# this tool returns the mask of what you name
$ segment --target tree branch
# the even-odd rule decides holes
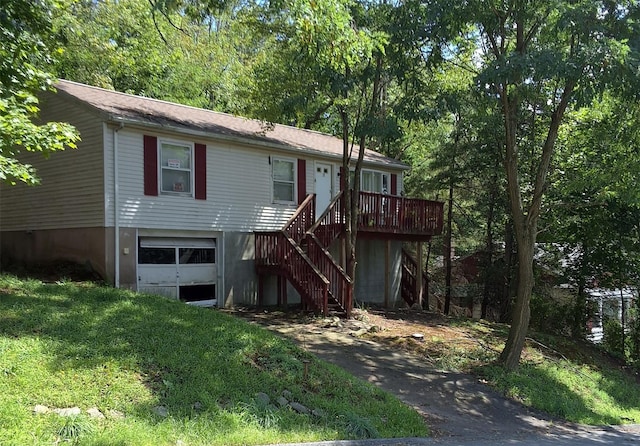
[[[166,12],[166,11],[161,8],[160,9],[154,1],[155,0],[148,0],[152,8],[152,11],[159,11],[161,14],[167,21],[172,27],[181,32],[186,36],[190,37],[188,33],[182,28],[175,24]],[[155,17],[155,12],[151,12],[154,16]],[[154,19],[154,24],[155,22],[155,18]]]
[[[577,82],[576,78],[567,80],[567,81],[557,108],[552,114],[551,121],[548,133],[542,149],[542,155],[536,176],[533,198],[529,208],[527,217],[529,222],[535,221],[538,217],[540,213],[542,198],[546,185],[546,180],[555,143],[557,139],[559,127],[563,118]]]

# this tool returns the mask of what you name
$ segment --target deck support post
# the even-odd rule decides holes
[[[390,293],[390,287],[391,283],[390,276],[390,263],[391,241],[386,239],[385,248],[385,263],[384,280],[385,284],[384,297],[384,307],[387,308],[389,307]]]
[[[258,301],[257,303],[259,308],[262,308],[263,304],[264,294],[264,275],[262,274],[258,274]]]
[[[284,307],[286,308],[288,304],[287,299],[288,301],[287,290],[287,286],[285,278],[281,275],[278,275],[277,280],[277,301],[278,307]]]
[[[416,292],[417,302],[421,309],[423,306],[423,257],[422,253],[423,247],[423,243],[419,241],[417,243],[417,257],[416,288]]]

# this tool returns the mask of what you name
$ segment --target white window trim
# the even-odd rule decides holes
[[[158,176],[159,186],[158,190],[161,195],[191,197],[195,197],[195,163],[194,142],[187,142],[180,140],[164,139],[158,138]],[[188,192],[167,191],[163,190],[163,180],[162,173],[163,175],[162,156],[162,144],[167,144],[185,147],[190,149],[190,169],[173,169],[167,168],[167,170],[175,170],[190,171],[190,191]]]
[[[297,199],[298,187],[297,180],[298,172],[297,159],[293,158],[284,157],[278,156],[271,156],[271,194],[273,203],[278,204],[297,205]],[[280,161],[289,162],[293,164],[293,201],[283,200],[277,200],[275,197],[275,188],[274,186],[276,181],[274,177],[274,166],[276,161]],[[279,180],[278,180],[280,182],[284,182]]]

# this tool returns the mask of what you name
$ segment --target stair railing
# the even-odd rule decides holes
[[[307,232],[315,235],[323,248],[328,248],[335,239],[340,235],[344,228],[344,220],[343,191],[340,191],[332,200],[327,208],[323,213],[307,231]]]
[[[305,296],[312,301],[316,308],[321,310],[326,317],[328,313],[328,298],[330,281],[323,275],[316,265],[293,239],[284,232],[282,234],[286,241],[283,243],[285,256],[284,258],[285,270],[291,283],[302,296]]]
[[[283,227],[283,231],[292,237],[295,242],[298,243],[304,238],[305,234],[314,223],[315,221],[315,194],[309,194],[305,199],[298,207],[296,211]]]
[[[307,233],[307,249],[308,255],[312,262],[329,282],[329,293],[349,318],[352,307],[352,299],[353,281],[339,265],[334,260],[328,251],[323,247],[321,241],[312,233]]]
[[[329,281],[291,236],[281,230],[279,231],[260,232],[255,234],[255,261],[257,267],[269,267],[278,268],[288,279],[301,296],[310,300],[314,307],[322,311],[326,315],[328,311]]]
[[[401,259],[402,274],[401,281],[401,296],[410,307],[418,301],[416,290],[418,267],[417,261],[403,248],[402,250]],[[426,270],[422,274],[423,285],[423,289],[428,291],[428,276]]]
[[[280,266],[284,254],[281,241],[281,230],[277,231],[273,231],[255,232],[255,263],[257,267],[276,267]]]

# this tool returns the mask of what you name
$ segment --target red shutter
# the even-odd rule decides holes
[[[391,195],[395,196],[398,195],[397,186],[397,174],[391,174]]]
[[[158,194],[158,156],[157,137],[148,135],[144,135],[143,149],[144,151],[144,195],[157,196]]]
[[[298,159],[297,174],[298,200],[298,204],[302,203],[306,197],[306,160],[302,159]]]
[[[206,200],[206,191],[207,183],[206,172],[207,174],[206,165],[206,145],[195,143],[195,199]]]

